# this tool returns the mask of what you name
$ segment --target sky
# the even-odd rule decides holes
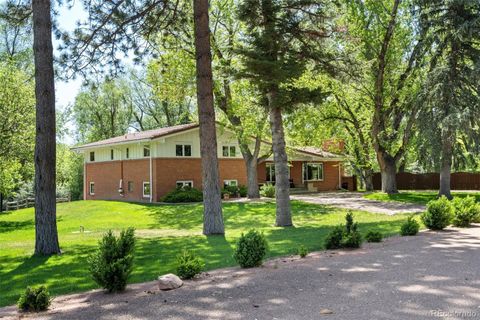
[[[69,82],[61,81],[56,81],[56,92],[57,108],[62,109],[74,102],[75,97],[80,89],[82,83],[82,79],[78,78],[77,79],[68,81]],[[81,6],[79,1],[75,1],[75,5],[70,9],[64,7],[60,8],[59,13],[57,20],[59,28],[63,30],[70,31],[74,29],[76,21],[81,20],[86,18],[86,13]],[[59,44],[59,43],[54,37],[54,43],[53,43],[55,52]],[[59,54],[56,51],[55,54]]]

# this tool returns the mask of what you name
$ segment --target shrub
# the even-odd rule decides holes
[[[479,212],[479,208],[477,203],[475,202],[475,198],[471,196],[468,196],[464,198],[455,198],[452,202],[454,209],[453,225],[459,227],[468,227],[472,221],[473,222],[478,219]]]
[[[205,265],[202,259],[197,256],[192,252],[187,250],[183,250],[181,254],[177,258],[177,274],[180,278],[185,279],[191,279],[201,272]]]
[[[239,193],[239,188],[236,186],[232,186],[226,185],[228,186],[224,186],[224,188],[222,190],[222,195],[227,194],[229,194],[229,196],[237,196]]]
[[[300,245],[297,251],[298,255],[302,258],[305,258],[308,254],[309,253],[307,248],[303,245]]]
[[[241,237],[238,239],[234,253],[234,258],[241,267],[244,268],[256,267],[261,265],[268,249],[268,245],[264,235],[257,231],[252,229],[245,234],[242,233]]]
[[[132,271],[133,267],[133,263],[135,239],[133,227],[122,231],[117,239],[111,230],[108,231],[99,242],[99,248],[88,259],[91,274],[96,283],[109,292],[114,292],[123,291],[126,286],[128,278]]]
[[[275,196],[275,186],[272,184],[265,184],[260,188],[260,192],[261,196],[262,196],[270,198],[274,198]]]
[[[409,216],[406,221],[402,224],[400,233],[401,233],[402,236],[413,236],[417,234],[419,230],[420,226],[413,216]]]
[[[345,217],[346,221],[346,224],[337,226],[328,234],[325,240],[325,245],[326,249],[351,248],[359,248],[361,245],[362,239],[361,235],[358,230],[358,224],[353,221],[353,214],[350,212],[348,212]]]
[[[45,286],[38,287],[27,287],[24,293],[22,293],[17,303],[19,309],[26,311],[42,311],[47,310],[51,303],[50,294]]]
[[[342,225],[338,225],[328,234],[325,240],[325,245],[326,249],[336,249],[341,248],[342,241],[344,234],[344,226]]]
[[[239,193],[240,197],[247,197],[248,191],[247,187],[243,185],[240,185],[239,188]]]
[[[383,234],[381,232],[377,231],[369,230],[371,231],[368,231],[365,237],[366,241],[369,242],[381,242],[383,238]]]
[[[453,205],[446,197],[442,196],[439,199],[428,202],[427,206],[427,210],[421,217],[423,222],[429,229],[436,230],[442,230],[450,224],[454,211]]]
[[[202,202],[203,200],[203,194],[200,190],[190,187],[186,186],[184,187],[179,187],[165,195],[162,200],[163,202],[174,203]]]

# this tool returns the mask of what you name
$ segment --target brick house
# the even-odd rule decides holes
[[[202,189],[199,131],[198,124],[181,125],[128,134],[79,146],[72,149],[84,155],[84,200],[98,199],[153,202],[160,201],[161,197],[178,186],[190,186]],[[342,163],[343,156],[313,148],[306,148],[289,148],[290,176],[292,187],[307,188],[311,191],[337,190],[341,186],[343,173]],[[246,167],[234,134],[218,124],[217,129],[220,185],[247,185]],[[258,183],[274,183],[275,177],[273,159],[269,158],[258,166]],[[264,149],[270,146],[264,143]]]

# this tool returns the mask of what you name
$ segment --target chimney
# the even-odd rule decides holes
[[[325,151],[335,153],[343,153],[345,149],[345,144],[343,139],[341,139],[332,138],[324,141],[322,145],[322,149]]]

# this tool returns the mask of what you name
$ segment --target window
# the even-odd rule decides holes
[[[267,163],[266,166],[266,181],[269,182],[274,182],[275,180],[275,165],[272,163]]]
[[[128,190],[127,188],[128,192],[133,192],[133,183],[132,181],[128,181],[127,186]]]
[[[145,157],[149,157],[150,155],[150,147],[148,146],[144,146],[143,151],[143,156]]]
[[[90,160],[91,162],[95,161],[95,152],[90,152]]]
[[[190,181],[176,181],[176,187],[178,188],[189,187],[193,187],[193,181],[189,180]]]
[[[115,150],[111,149],[110,156],[111,160],[114,160],[114,151]]]
[[[143,197],[150,197],[151,190],[150,189],[150,183],[148,182],[143,182]]]
[[[126,157],[128,160],[129,156],[129,148],[126,148]]]
[[[191,145],[185,144],[186,145],[181,144],[177,144],[176,147],[176,156],[182,157],[180,156],[190,157],[192,154],[192,149]]]
[[[90,195],[94,195],[95,194],[94,190],[95,192],[94,187],[94,182],[90,182],[89,185],[89,193]]]
[[[223,146],[222,149],[222,153],[223,157],[235,157],[236,155],[236,147],[234,146]]]
[[[224,186],[238,186],[238,181],[236,180],[224,180]]]
[[[323,179],[323,164],[321,163],[305,163],[303,172],[304,176],[304,181],[322,181]]]

